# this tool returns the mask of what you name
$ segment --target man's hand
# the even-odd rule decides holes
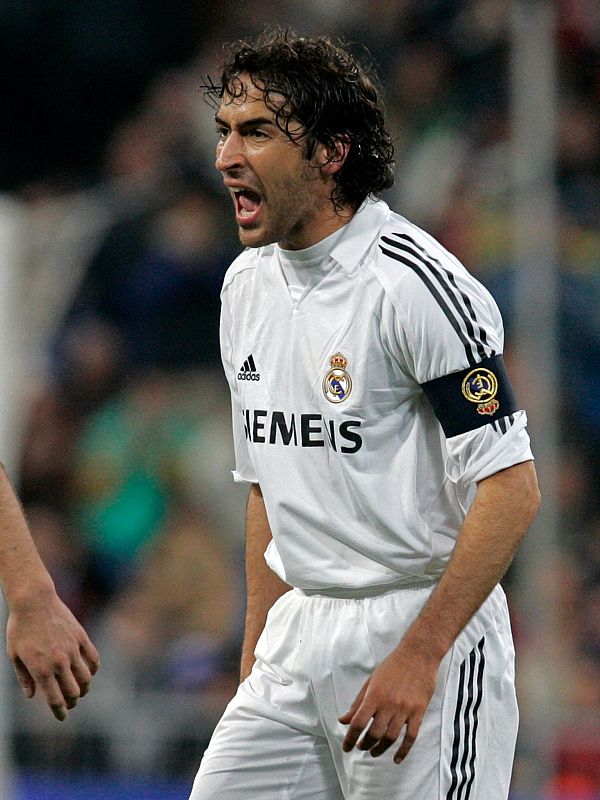
[[[340,723],[350,725],[343,742],[343,748],[347,753],[356,745],[361,750],[369,750],[374,757],[380,756],[400,738],[404,725],[406,729],[399,748],[393,757],[397,765],[405,758],[416,739],[424,714],[434,692],[439,662],[436,658],[418,658],[405,651],[401,643],[374,671],[364,684],[348,712],[339,718]],[[358,741],[364,730],[363,738]]]
[[[38,687],[44,693],[47,704],[58,721],[65,720],[69,712],[88,691],[92,678],[99,666],[99,657],[96,649],[75,617],[54,591],[48,595],[38,595],[10,609],[7,627],[7,650],[24,693],[29,698],[34,696]]]

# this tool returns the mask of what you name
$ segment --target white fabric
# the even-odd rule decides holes
[[[342,227],[324,239],[309,247],[301,250],[287,250],[275,245],[275,253],[286,281],[292,302],[296,304],[307,295],[311,288],[316,285],[331,267],[331,250],[335,244],[344,232]]]
[[[506,418],[505,433],[491,423],[447,441],[420,384],[467,368],[470,364],[502,352],[503,332],[499,312],[489,293],[437,242],[388,208],[384,202],[368,200],[341,232],[331,249],[330,266],[303,282],[311,289],[293,303],[274,245],[243,252],[230,267],[223,286],[221,332],[223,362],[231,391],[236,463],[234,479],[261,484],[273,539],[265,557],[275,572],[292,586],[313,590],[334,587],[357,588],[422,580],[436,581],[447,563],[473,495],[474,482],[531,457],[524,410]],[[325,395],[324,382],[335,354],[343,354],[352,385],[343,402],[333,403]],[[449,288],[441,304],[416,271],[424,264]],[[382,247],[403,257],[409,265],[384,254]],[[241,372],[251,354],[256,370]],[[410,254],[397,249],[406,241],[410,237]]]
[[[197,776],[190,800],[456,800],[507,800],[517,725],[517,713],[514,686],[514,653],[503,589],[497,587],[467,626],[441,664],[436,689],[410,754],[400,766],[392,762],[397,745],[378,758],[357,749],[344,754],[341,747],[346,728],[337,721],[348,709],[364,681],[397,644],[429,596],[430,588],[396,590],[370,598],[342,599],[291,591],[279,599],[272,609],[256,649],[257,660],[249,678],[240,687],[216,729]]]

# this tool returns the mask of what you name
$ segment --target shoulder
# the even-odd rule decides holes
[[[470,360],[482,359],[492,353],[503,352],[503,326],[499,310],[491,294],[456,258],[433,237],[398,214],[390,213],[380,231],[372,251],[372,257],[367,267],[380,288],[382,316],[394,322],[418,348],[429,342],[428,352],[438,347],[441,364],[445,353],[457,348]]]
[[[369,268],[392,300],[401,297],[403,306],[411,303],[411,299],[455,307],[458,302],[469,304],[470,299],[476,299],[485,306],[496,306],[488,290],[466,268],[461,262],[430,234],[396,213],[390,212],[380,232],[372,252]]]
[[[397,213],[390,212],[379,233],[373,252],[370,266],[372,270],[388,281],[395,282],[399,281],[422,282],[424,277],[433,271],[455,274],[462,273],[469,275],[464,266],[432,236]]]
[[[248,280],[252,280],[262,260],[268,259],[273,255],[274,249],[272,245],[259,248],[247,248],[239,254],[229,267],[226,272],[223,283],[222,294],[225,293],[237,284],[243,284]]]

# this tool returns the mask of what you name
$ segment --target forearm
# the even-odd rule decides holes
[[[19,502],[3,467],[0,464],[0,581],[7,603],[11,607],[28,598],[34,591],[39,598],[54,592],[54,585],[41,560],[30,534]]]
[[[539,493],[533,462],[527,462],[507,469],[480,482],[476,496],[464,522],[452,556],[440,581],[421,613],[404,638],[400,645],[439,662],[465,626],[506,572],[539,507]]]
[[[264,627],[268,611],[279,597],[290,589],[289,585],[282,581],[268,566],[263,556],[272,537],[262,494],[258,485],[253,485],[248,498],[246,522],[246,579],[247,601],[244,642],[243,642],[241,666],[241,679],[244,680],[250,672],[254,661],[254,649]]]

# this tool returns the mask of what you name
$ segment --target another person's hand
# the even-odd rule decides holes
[[[29,698],[34,696],[38,688],[44,694],[46,701],[54,716],[60,721],[66,720],[68,713],[88,691],[93,677],[99,666],[99,657],[97,651],[81,625],[56,593],[38,595],[10,608],[7,626],[7,650],[24,693]]]
[[[407,755],[415,741],[425,712],[434,692],[439,663],[435,658],[418,657],[409,652],[405,652],[401,643],[375,670],[363,685],[349,710],[338,721],[349,726],[343,742],[343,749],[348,753],[355,745],[361,750],[369,750],[374,757],[380,756],[400,739],[404,725],[406,729],[399,748],[394,756],[394,761],[399,764]]]

